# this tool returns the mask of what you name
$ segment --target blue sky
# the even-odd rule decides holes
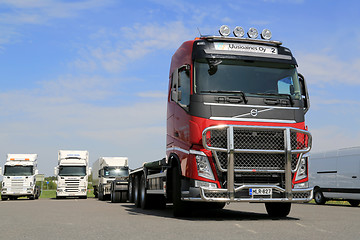
[[[307,79],[311,101],[311,108],[305,119],[313,136],[313,151],[320,151],[343,147],[360,146],[360,102],[359,98],[360,84],[360,1],[255,0],[249,1],[196,1],[152,0],[146,1],[96,0],[0,0],[0,143],[0,165],[4,164],[7,153],[39,153],[39,171],[51,176],[57,163],[57,150],[62,149],[89,150],[91,163],[101,156],[128,156],[132,167],[138,167],[142,162],[160,159],[165,155],[166,94],[171,56],[182,42],[198,37],[198,27],[202,34],[216,34],[221,25],[226,24],[233,28],[238,25],[247,29],[251,27],[272,29],[273,39],[282,41],[284,45],[290,48],[298,61],[300,71]]]

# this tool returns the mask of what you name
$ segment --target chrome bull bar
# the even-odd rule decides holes
[[[213,152],[213,156],[216,156],[216,152],[223,152],[227,153],[227,182],[227,189],[218,189],[204,187],[200,187],[200,195],[202,200],[209,201],[231,202],[232,201],[267,202],[302,202],[311,200],[313,192],[311,188],[295,189],[292,188],[292,172],[296,172],[292,170],[292,154],[300,154],[298,162],[302,155],[310,151],[312,143],[312,135],[307,131],[289,127],[248,126],[226,125],[207,127],[202,134],[202,141],[204,148]],[[246,149],[236,148],[238,144],[235,140],[234,131],[261,131],[281,133],[283,134],[281,148],[275,149],[252,147]],[[263,169],[258,170],[254,169],[235,169],[234,163],[236,153],[244,153],[267,154],[279,154],[283,155],[285,160],[283,169]],[[235,172],[256,172],[279,173],[283,173],[285,178],[285,188],[273,184],[269,185],[248,184],[239,186],[235,186]],[[284,197],[274,198],[272,196],[255,198],[253,197],[235,197],[236,193],[251,188],[263,188],[271,188],[276,191],[284,194]],[[217,131],[221,130],[226,132],[226,148],[223,146],[212,146],[211,135],[213,130]],[[303,142],[302,146],[298,146],[297,138],[298,134],[303,134]],[[295,144],[291,142],[291,134],[295,135]],[[216,158],[217,169],[222,169],[218,160]],[[219,195],[215,197],[209,197],[212,194]],[[239,142],[238,136],[236,137]]]

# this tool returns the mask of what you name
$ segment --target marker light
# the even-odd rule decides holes
[[[236,29],[233,30],[233,34],[237,37],[243,37],[245,34],[244,29],[241,27],[238,26],[234,28]]]
[[[219,32],[221,36],[229,36],[230,34],[230,28],[226,25],[222,25],[220,28]]]
[[[266,40],[270,40],[272,36],[272,34],[270,30],[268,29],[264,29],[261,34],[261,38]]]
[[[247,35],[251,38],[257,38],[258,37],[258,33],[257,29],[253,28],[250,28],[248,32],[247,31]]]

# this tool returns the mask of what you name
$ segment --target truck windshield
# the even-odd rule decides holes
[[[128,168],[111,168],[109,167],[104,169],[104,176],[107,177],[127,177],[129,176],[129,172]]]
[[[5,166],[4,175],[5,176],[29,176],[33,175],[33,166]]]
[[[223,94],[227,92],[229,94],[234,94],[240,92],[244,93],[247,96],[255,96],[278,95],[280,96],[285,95],[297,100],[301,100],[301,95],[298,77],[295,65],[275,63],[238,60],[215,59],[209,60],[203,59],[195,60],[195,65],[194,92],[202,94],[212,93],[212,94],[217,92]]]
[[[85,176],[86,174],[86,167],[84,166],[60,166],[59,169],[59,176]]]

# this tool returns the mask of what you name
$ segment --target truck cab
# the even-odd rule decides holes
[[[54,170],[55,175],[57,178],[57,186],[56,197],[57,199],[69,197],[77,197],[87,199],[87,193],[88,177],[90,173],[89,164],[89,153],[86,151],[74,151],[60,150],[58,154],[58,166]]]
[[[40,194],[40,190],[38,186],[36,186],[36,175],[38,174],[37,165],[37,154],[7,154],[7,160],[4,166],[3,179],[2,183],[1,198],[3,200],[12,199],[16,199],[20,197],[27,197],[32,200],[38,198]],[[0,167],[0,172],[2,170]]]
[[[92,169],[92,181],[94,189],[94,195],[100,200],[111,200],[111,202],[125,202],[127,199],[129,170],[128,165],[128,157],[101,157],[96,161],[94,163]]]

